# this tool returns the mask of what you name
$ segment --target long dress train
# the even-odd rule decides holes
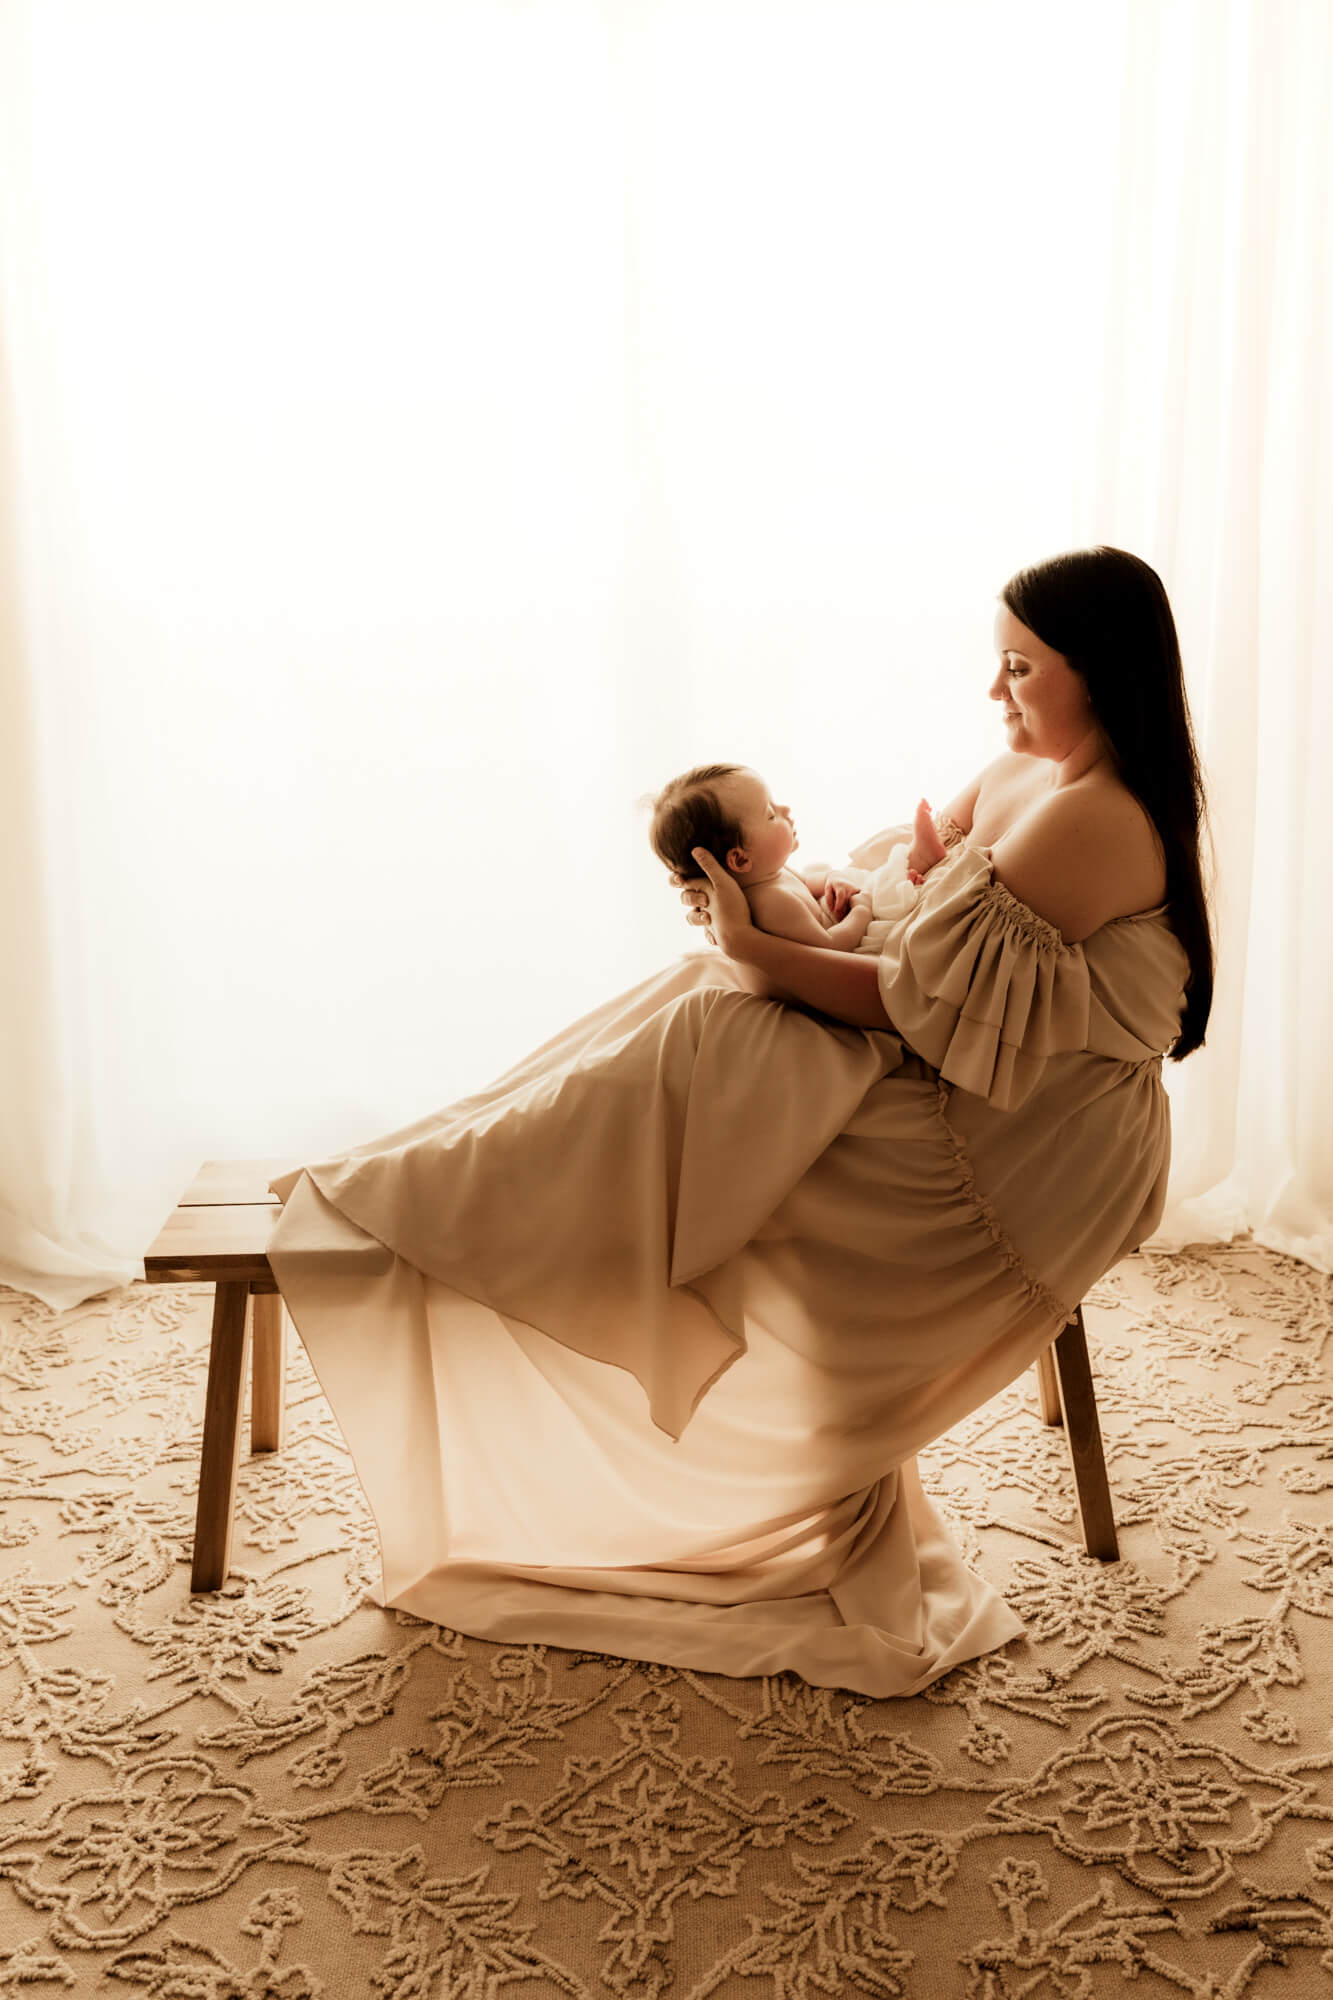
[[[778,1671],[876,1696],[907,1694],[1022,1630],[996,1592],[966,1569],[916,1476],[912,1454],[1027,1368],[1096,1278],[1156,1226],[1170,1143],[1160,1059],[1178,1029],[1186,962],[1161,909],[1117,922],[1074,947],[994,881],[988,858],[957,837],[881,950],[880,988],[897,1033],[856,1030],[747,994],[717,954],[693,954],[574,1024],[485,1091],[353,1153],[284,1177],[270,1262],[350,1448],[380,1534],[385,1602],[480,1637],[555,1644],[741,1676]],[[891,828],[852,856],[872,868],[903,830]]]

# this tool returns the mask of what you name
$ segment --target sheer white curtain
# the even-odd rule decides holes
[[[1099,392],[1082,466],[1077,538],[1130,546],[1159,567],[1175,607],[1211,793],[1219,946],[1217,999],[1206,1050],[1167,1074],[1173,1102],[1174,1152],[1171,1203],[1158,1244],[1226,1238],[1249,1226],[1260,1241],[1333,1272],[1333,459],[1333,11],[1324,0],[1134,0],[1127,14],[1114,218],[1100,313]]]
[[[1256,183],[1245,138],[1317,31],[1304,10],[1153,7],[694,0],[211,5],[14,0],[0,10],[4,566],[6,909],[0,1276],[65,1304],[125,1275],[199,1157],[321,1153],[467,1091],[578,1011],[655,967],[687,940],[647,845],[637,798],[700,756],[753,761],[798,808],[805,852],[838,851],[927,792],[941,800],[999,746],[985,700],[992,593],[1018,563],[1096,534],[1156,558],[1176,599],[1207,731],[1228,894],[1250,874],[1252,804],[1227,789],[1226,701],[1212,702],[1226,591],[1254,553],[1251,490],[1276,417],[1245,341],[1239,256],[1267,299],[1293,243],[1282,194]],[[1205,1090],[1178,1096],[1177,1139],[1190,1194],[1228,1178],[1246,1136],[1240,1026],[1267,1003],[1243,993],[1249,902],[1226,910],[1229,992]],[[1155,178],[1173,173],[1226,205],[1231,321],[1173,291]],[[1222,64],[1221,114],[1143,110],[1144,41]],[[1199,345],[1238,424],[1208,479],[1191,455],[1209,412],[1173,409],[1159,355],[1200,395]],[[1268,607],[1290,544],[1313,552],[1314,521],[1278,467],[1268,499]],[[1314,603],[1301,646],[1246,656],[1268,716],[1284,698],[1261,675],[1314,674]],[[1257,844],[1258,872],[1297,895],[1287,831]],[[1309,1023],[1286,1044],[1291,1105],[1307,1105]],[[1126,304],[1136,257],[1156,274],[1149,329]],[[1264,1221],[1259,1181],[1228,1195],[1234,1219]],[[1302,199],[1327,201],[1326,161]]]

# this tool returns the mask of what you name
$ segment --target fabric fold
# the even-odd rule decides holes
[[[1088,972],[1082,948],[1065,944],[1057,930],[995,881],[989,859],[979,850],[961,843],[926,876],[917,906],[884,940],[878,961],[882,1002],[903,1040],[947,1081],[1007,1109],[1029,1096],[1050,1057],[1087,1046],[1090,1005]]]
[[[871,1085],[901,1064],[901,1045],[893,1035],[844,1028],[725,987],[705,986],[672,997],[623,1036],[569,1052],[544,1073],[469,1118],[448,1115],[403,1142],[305,1170],[334,1212],[417,1269],[505,1316],[533,1325],[575,1352],[630,1371],[643,1386],[654,1424],[678,1439],[704,1392],[745,1348],[744,1330],[714,1287],[707,1297],[691,1285],[746,1244],[841,1129]],[[561,1226],[558,1184],[598,1188],[597,1200],[581,1209],[576,1240]],[[271,1244],[280,1258],[313,1254],[280,1225]],[[292,1175],[273,1184],[289,1197]]]

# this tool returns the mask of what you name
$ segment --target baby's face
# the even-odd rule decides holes
[[[790,807],[774,802],[764,781],[756,772],[747,769],[733,774],[719,789],[725,804],[739,822],[742,830],[742,845],[751,865],[746,871],[733,870],[742,881],[762,880],[779,871],[798,844]]]

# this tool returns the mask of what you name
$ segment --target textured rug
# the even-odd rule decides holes
[[[814,1691],[788,1675],[747,1683],[537,1647],[501,1648],[374,1608],[370,1523],[339,1438],[304,1359],[295,1355],[286,1449],[242,1465],[234,1576],[221,1595],[191,1600],[188,1570],[208,1322],[207,1291],[130,1289],[59,1316],[12,1292],[0,1300],[0,1996],[139,1994],[158,2000],[588,1996],[588,2000],[811,2000],[842,1993],[933,2000],[1078,2000],[1114,1993],[1224,2000],[1333,1991],[1333,1359],[1328,1352],[1333,1279],[1247,1246],[1129,1260],[1093,1293],[1088,1318],[1125,1560],[1104,1568],[1080,1553],[1063,1435],[1040,1425],[1030,1377],[933,1447],[922,1468],[970,1556],[1026,1619],[1027,1638],[903,1702]]]

